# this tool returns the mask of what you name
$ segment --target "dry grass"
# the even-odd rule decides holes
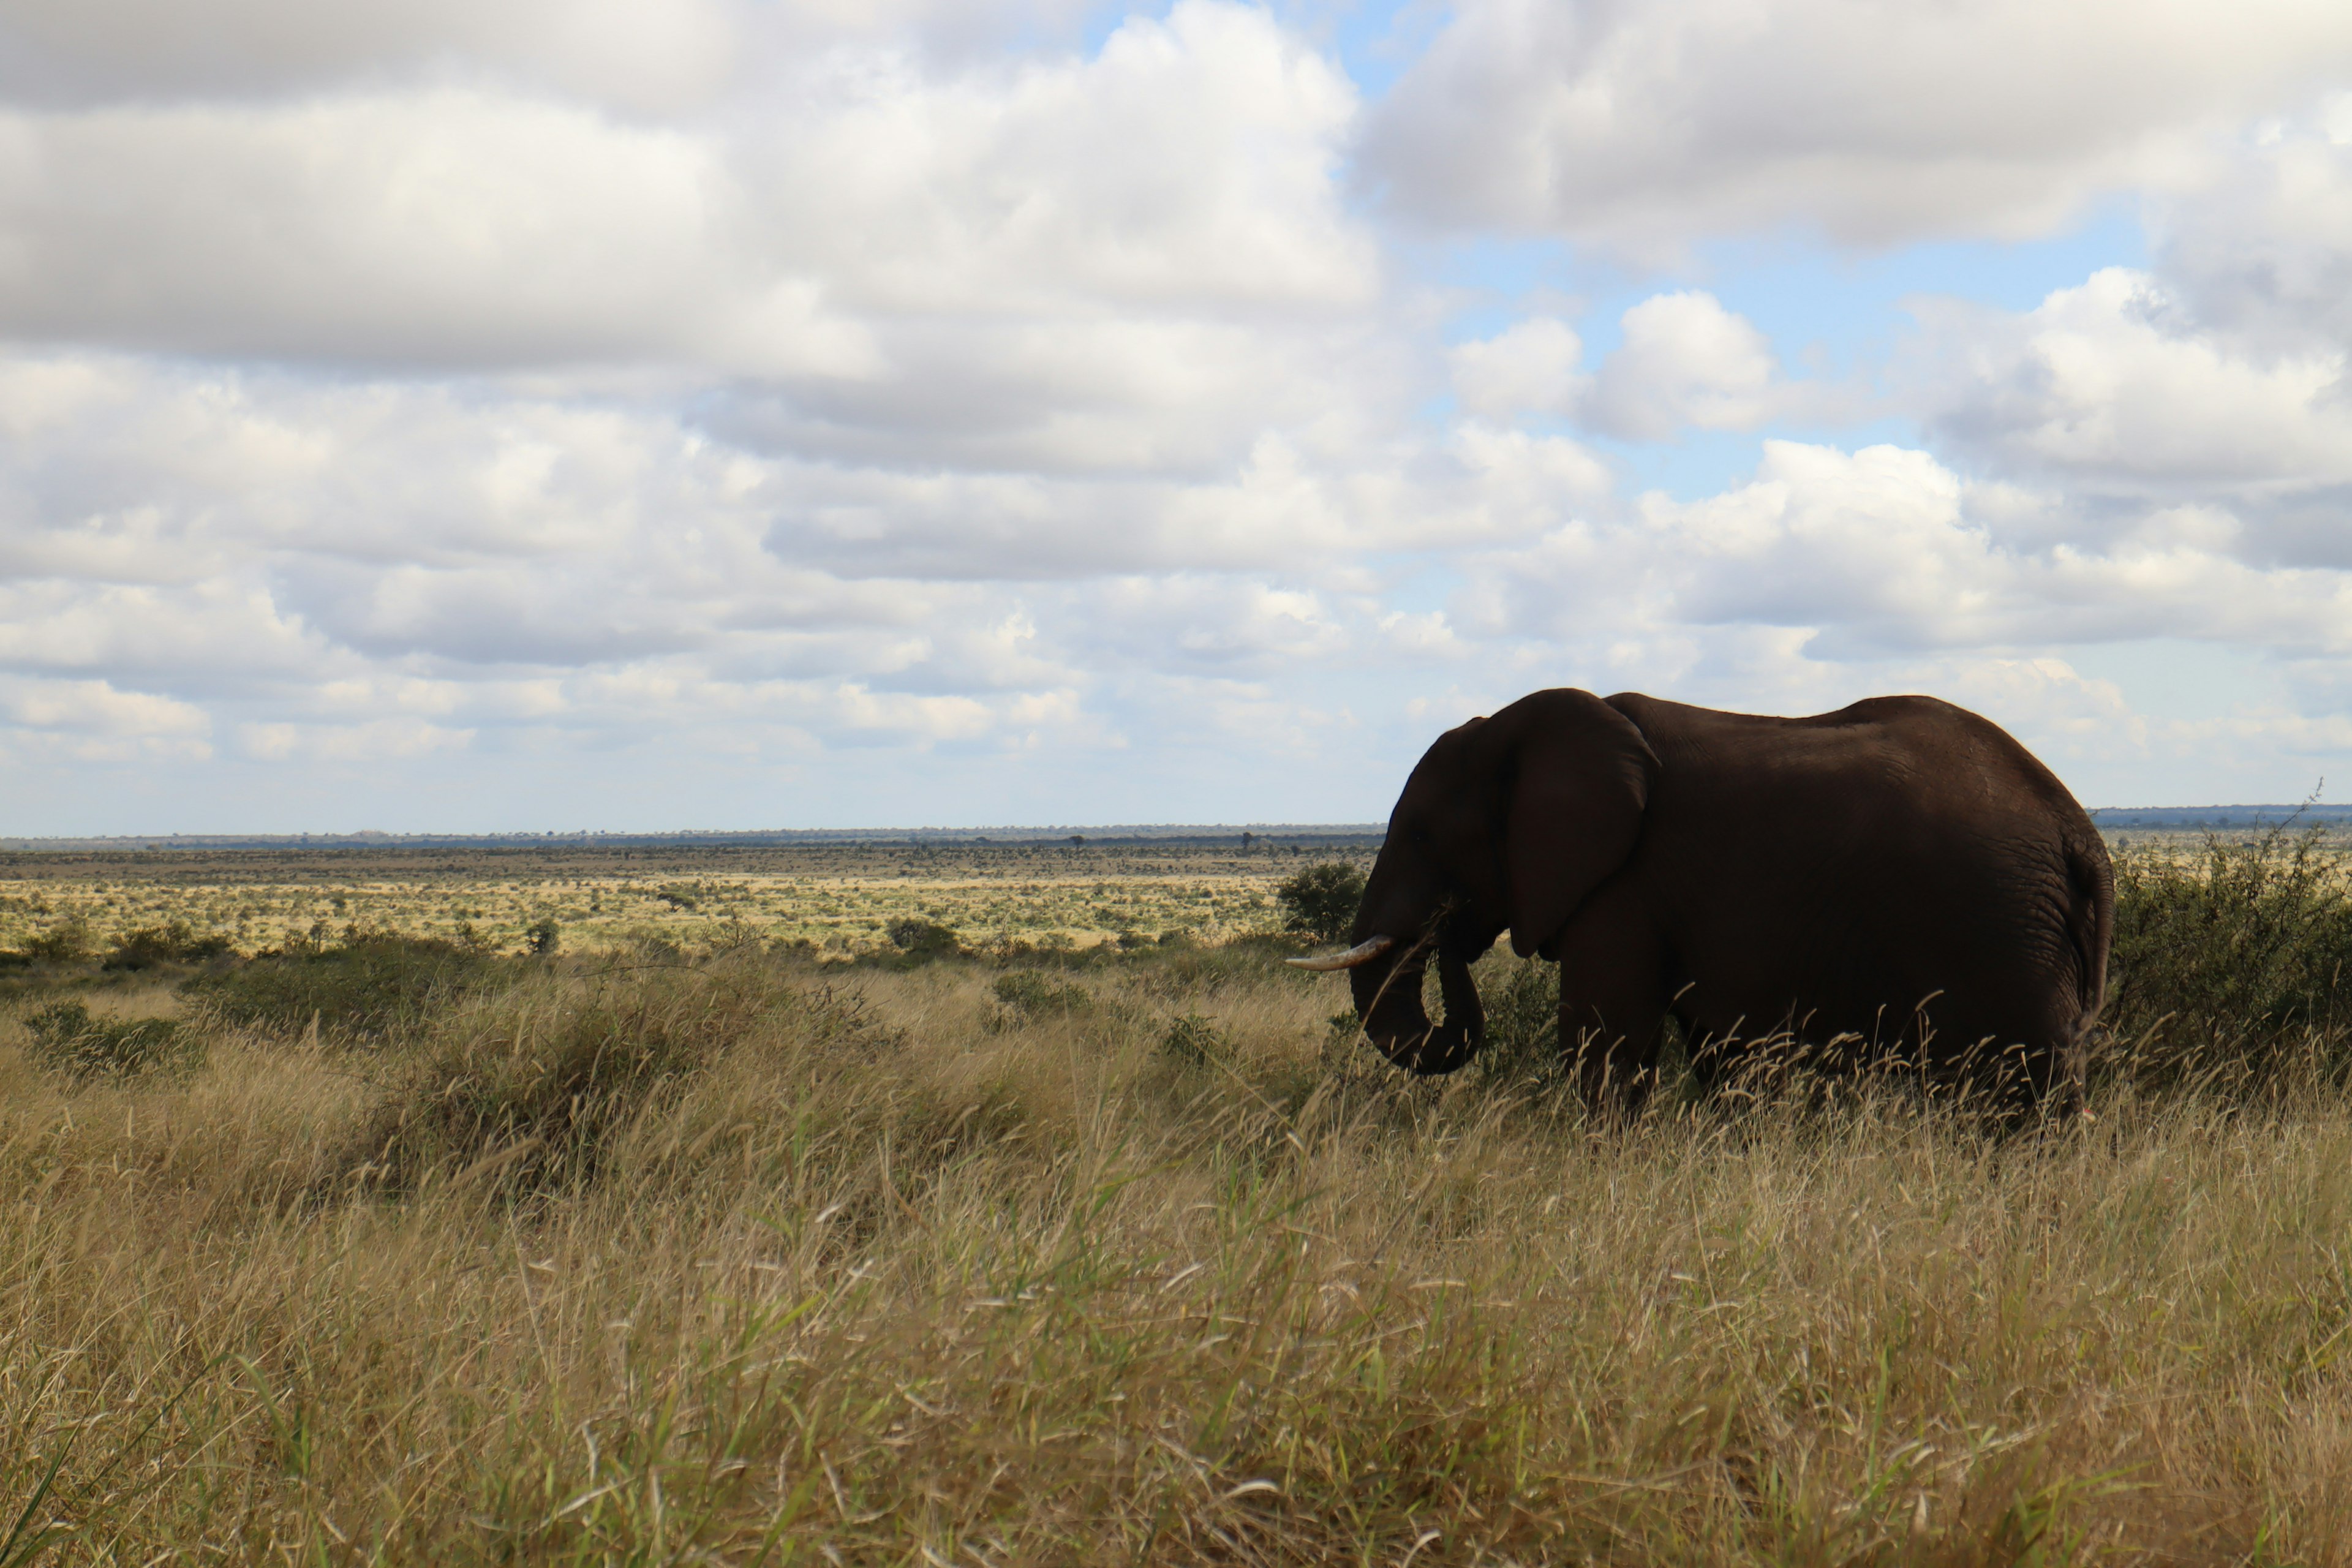
[[[980,966],[845,973],[746,952],[694,965],[561,970],[457,1006],[424,1039],[369,1055],[217,1034],[194,1077],[68,1089],[0,1051],[0,1429],[7,1433],[0,1563],[44,1541],[66,1561],[105,1563],[1977,1563],[2161,1557],[2209,1562],[2351,1560],[2352,1101],[2315,1095],[2264,1111],[2109,1097],[2095,1131],[2001,1142],[1889,1099],[1832,1113],[1789,1107],[1667,1112],[1630,1131],[1595,1132],[1541,1091],[1492,1078],[1418,1086],[1337,1052],[1328,1023],[1344,991],[1232,954],[1181,955],[1085,971],[1086,1005],[1011,1005]]]
[[[196,932],[223,934],[247,953],[347,925],[447,940],[467,934],[512,951],[536,921],[554,920],[570,949],[615,949],[651,938],[694,949],[747,932],[765,940],[805,941],[843,953],[881,946],[892,922],[916,919],[952,926],[974,945],[1024,941],[1089,947],[1131,932],[1155,937],[1172,931],[1212,942],[1275,923],[1272,889],[1311,859],[1338,855],[1370,865],[1370,845],[1340,849],[1108,841],[1101,844],[817,845],[618,849],[243,851],[0,855],[0,950],[71,929],[100,951],[127,932],[182,921]]]

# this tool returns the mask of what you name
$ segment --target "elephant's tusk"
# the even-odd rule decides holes
[[[1318,972],[1327,972],[1349,969],[1376,958],[1394,945],[1395,939],[1387,935],[1374,935],[1341,954],[1315,958],[1294,958],[1285,962],[1293,966]]]

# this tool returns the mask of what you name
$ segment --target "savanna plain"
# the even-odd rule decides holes
[[[2108,1028],[2089,1066],[2095,1119],[2009,1131],[1921,1094],[1900,1070],[1827,1083],[1777,1070],[1702,1100],[1673,1080],[1633,1126],[1590,1122],[1555,1074],[1554,972],[1496,952],[1479,965],[1490,1048],[1451,1080],[1412,1081],[1360,1043],[1342,978],[1284,967],[1330,925],[1318,902],[1371,847],[835,846],[788,851],[14,855],[0,868],[0,1563],[1877,1563],[2352,1562],[2352,895],[2344,861],[2326,838],[2288,832],[2123,846]]]

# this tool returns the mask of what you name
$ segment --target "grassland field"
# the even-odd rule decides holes
[[[1155,939],[1174,931],[1206,942],[1275,925],[1272,888],[1311,860],[1349,857],[1368,867],[1376,849],[1115,842],[1097,844],[919,845],[899,844],[488,850],[169,851],[98,855],[0,853],[0,949],[78,921],[100,947],[128,931],[175,921],[226,936],[244,952],[277,947],[316,926],[367,928],[448,938],[468,931],[493,945],[519,946],[529,926],[553,919],[567,947],[612,948],[654,937],[694,949],[746,930],[767,941],[803,941],[841,953],[883,945],[889,924],[917,919],[954,928],[972,945],[1019,941],[1087,947],[1129,934]]]
[[[1551,1068],[1549,967],[1491,953],[1475,971],[1492,1026],[1487,1055],[1449,1080],[1413,1080],[1380,1062],[1348,1026],[1346,979],[1284,968],[1271,890],[1307,858],[1200,847],[1016,847],[15,858],[0,864],[10,987],[0,1000],[0,1568],[33,1564],[1316,1564],[2352,1563],[2352,1007],[2342,1005],[2352,901],[2333,850],[2273,839],[2254,847],[2145,843],[2125,859],[2114,1029],[2086,1120],[2007,1135],[1890,1076],[1833,1086],[1762,1079],[1707,1100],[1674,1082],[1634,1126],[1590,1121]],[[235,952],[106,968],[118,939],[174,921],[234,938]],[[887,929],[910,918],[956,927],[961,952],[898,952]],[[562,930],[553,952],[520,951],[541,920]]]

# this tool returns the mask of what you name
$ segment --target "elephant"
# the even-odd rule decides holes
[[[1343,955],[1291,961],[1311,969],[1347,969],[1364,1034],[1390,1060],[1420,1075],[1453,1073],[1482,1048],[1485,1023],[1469,968],[1507,928],[1515,952],[1559,962],[1561,1047],[1589,1106],[1636,1111],[1655,1084],[1666,1019],[1678,1022],[1703,1088],[1769,1040],[1802,1042],[1823,1062],[1916,1061],[1933,1083],[1967,1089],[2012,1110],[2080,1108],[2083,1052],[2102,1006],[2113,924],[2113,875],[2102,837],[2065,786],[2018,742],[1987,719],[1928,696],[1875,697],[1817,717],[1786,718],[1710,710],[1643,695],[1543,689],[1441,735],[1412,770],[1391,816]],[[1444,1021],[1432,1024],[1422,995],[1431,954],[1439,963]]]

